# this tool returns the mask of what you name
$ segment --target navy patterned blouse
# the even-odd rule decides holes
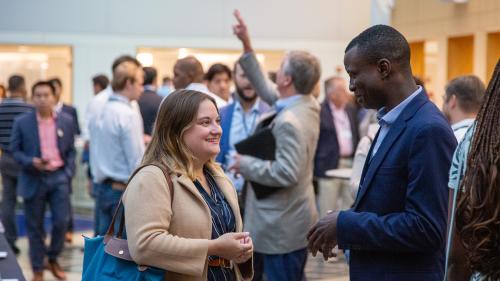
[[[214,179],[208,171],[204,169],[204,173],[212,195],[209,195],[197,179],[194,183],[195,185],[209,207],[211,213],[212,223],[212,239],[216,239],[226,233],[232,232],[236,232],[236,226],[235,217],[231,208],[224,196],[217,185]],[[236,277],[233,269],[220,267],[208,267],[207,281],[235,281]],[[211,260],[219,258],[218,256],[209,256],[208,259]]]

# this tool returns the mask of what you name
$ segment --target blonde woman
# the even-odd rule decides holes
[[[166,269],[165,280],[207,280],[211,281],[226,280],[250,280],[253,275],[252,257],[253,251],[253,244],[249,234],[242,232],[242,223],[235,189],[221,169],[213,160],[219,152],[219,141],[222,133],[219,114],[214,99],[205,94],[189,90],[178,90],[168,96],[161,104],[154,128],[151,142],[146,151],[142,163],[145,167],[138,171],[129,184],[123,196],[125,211],[127,236],[130,253],[136,263]],[[153,164],[158,164],[170,172],[173,189],[171,193],[162,169]]]

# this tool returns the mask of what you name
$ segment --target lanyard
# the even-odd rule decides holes
[[[250,126],[250,129],[248,126],[246,120],[246,113],[245,113],[242,108],[242,121],[246,137],[248,137],[253,129],[257,118],[257,114],[252,110],[251,112],[253,116]]]

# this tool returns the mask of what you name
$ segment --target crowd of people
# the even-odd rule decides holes
[[[245,21],[236,10],[233,32],[242,45],[242,54],[232,67],[217,62],[205,72],[200,61],[191,56],[179,59],[173,67],[173,79],[166,77],[158,88],[157,70],[152,67],[144,67],[132,56],[122,55],[113,62],[111,80],[101,74],[92,78],[94,95],[87,107],[82,130],[75,108],[61,102],[62,84],[59,78],[37,82],[32,86],[29,104],[27,86],[22,75],[13,75],[9,78],[5,97],[0,104],[0,165],[3,185],[1,211],[6,239],[17,254],[15,214],[17,196],[23,197],[33,281],[44,281],[43,272],[47,267],[59,281],[67,277],[57,260],[66,242],[72,242],[71,180],[75,172],[75,137],[85,139],[83,159],[88,164],[89,192],[95,200],[94,235],[106,235],[119,201],[123,199],[126,233],[131,256],[137,264],[157,267],[166,271],[164,280],[235,280],[306,281],[304,270],[309,253],[322,255],[326,260],[342,253],[348,261],[351,280],[500,280],[499,178],[500,154],[500,65],[486,88],[479,78],[471,75],[458,77],[450,81],[444,90],[442,110],[429,100],[425,87],[413,76],[410,64],[410,48],[404,36],[392,27],[379,25],[368,28],[353,39],[345,50],[344,63],[349,81],[338,75],[324,79],[324,101],[318,101],[321,66],[319,60],[308,51],[287,52],[272,81],[259,65]],[[45,244],[44,214],[47,203],[50,209],[52,224],[50,245]],[[352,168],[351,181],[332,178],[327,170]]]

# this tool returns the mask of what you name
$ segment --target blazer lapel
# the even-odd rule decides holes
[[[57,145],[59,152],[59,153],[62,157],[62,141],[66,132],[64,130],[64,125],[62,120],[58,114],[55,119],[56,127],[56,133]]]
[[[224,195],[234,214],[236,219],[236,226],[237,230],[241,229],[242,225],[241,217],[239,215],[240,211],[238,205],[237,198],[235,199],[232,191],[233,187],[223,175],[220,175],[216,172],[211,171],[212,174],[219,188]],[[177,178],[177,182],[192,193],[198,200],[202,202],[206,209],[206,210],[210,215],[210,210],[207,204],[202,196],[192,181],[186,175],[182,175]]]
[[[403,118],[399,118],[391,127],[387,135],[383,140],[376,153],[373,157],[369,157],[373,154],[373,148],[377,140],[375,139],[371,147],[365,163],[365,168],[366,172],[362,178],[358,195],[354,204],[355,209],[359,203],[367,190],[371,186],[371,182],[377,171],[380,165],[394,143],[404,130],[406,127],[406,122]],[[378,138],[379,133],[377,133],[377,138]]]
[[[327,128],[331,130],[336,130],[333,117],[332,110],[330,107],[329,103],[325,101],[323,105],[323,106],[325,109],[322,113],[320,120],[321,123],[322,121],[325,126]]]
[[[366,160],[361,181],[360,188],[358,191],[358,195],[352,208],[356,208],[369,187],[371,182],[377,171],[380,165],[389,151],[393,144],[406,128],[406,122],[413,117],[420,107],[424,105],[429,100],[423,88],[421,91],[404,109],[391,127],[388,133],[384,139],[377,152],[370,160],[373,148],[377,140],[380,130],[373,142]]]
[[[34,139],[33,137],[34,144],[36,148],[36,155],[38,155],[38,157],[41,157],[41,149],[39,129],[37,115],[36,111],[33,111],[32,115],[33,121],[32,123],[34,127],[30,131],[34,132]]]
[[[209,208],[204,199],[194,184],[193,181],[186,176],[184,175],[180,175],[177,179],[178,183],[188,190],[199,200],[206,206],[208,212],[209,212]]]

